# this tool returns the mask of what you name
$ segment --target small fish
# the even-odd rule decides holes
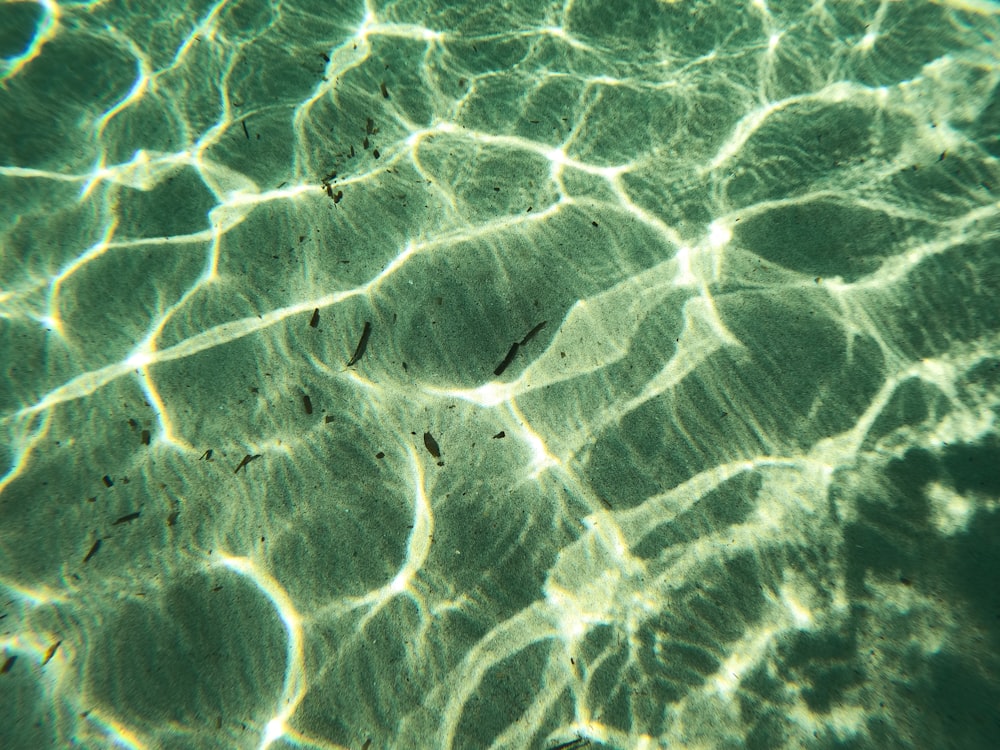
[[[310,327],[316,328],[319,324],[320,316],[319,308],[315,308],[309,323]]]
[[[590,745],[590,740],[578,736],[576,739],[560,744],[549,749],[550,750],[579,750],[579,749]]]
[[[89,551],[83,560],[84,563],[87,563],[96,553],[99,549],[102,543],[101,539],[97,539],[93,544]]]
[[[353,356],[347,364],[348,368],[357,363],[365,353],[366,351],[371,331],[371,323],[366,321],[363,330],[361,337]]]
[[[494,375],[498,376],[502,374],[512,362],[518,351],[520,344],[516,342],[513,343],[504,359],[494,370]]]
[[[426,448],[432,457],[436,459],[440,458],[440,449],[435,439],[429,432],[425,432],[423,436],[424,443]]]
[[[547,321],[543,321],[537,325],[526,334],[524,338],[520,341],[520,345],[523,346],[527,344],[537,333],[545,327]]]
[[[262,454],[258,454],[252,455],[247,454],[236,468],[234,473],[238,473],[240,469],[244,469],[244,472],[246,472],[245,467],[252,461],[262,457]]]
[[[0,674],[5,674],[9,672],[18,658],[16,654],[8,657],[0,668]]]
[[[118,525],[130,522],[139,518],[141,512],[137,511],[132,513],[122,516],[115,520],[112,525]]]
[[[42,661],[40,666],[45,666],[53,657],[56,651],[61,644],[61,640],[55,643],[48,648],[45,653]]]

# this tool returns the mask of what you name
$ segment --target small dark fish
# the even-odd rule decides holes
[[[499,432],[493,436],[493,439],[501,439],[505,437],[505,431],[501,431]]]
[[[145,429],[141,431],[141,443],[144,445],[150,445],[151,438],[151,434],[149,430]]]
[[[339,204],[343,197],[343,190],[338,190],[332,197],[335,204]]]
[[[97,539],[93,544],[89,551],[83,560],[84,563],[87,563],[96,553],[99,549],[101,545],[101,539]]]
[[[245,467],[252,461],[262,457],[262,454],[258,454],[252,455],[247,454],[236,468],[234,473],[238,473],[241,468],[246,472]]]
[[[108,475],[104,475],[102,479],[102,480],[106,487],[110,488],[114,484],[110,476]]]
[[[303,396],[303,403],[305,411],[307,415],[312,415],[313,411],[312,403],[309,395],[305,394]]]
[[[0,668],[0,674],[5,674],[9,672],[18,658],[16,654],[8,657]]]
[[[432,457],[436,459],[440,458],[440,449],[435,439],[429,432],[425,432],[423,436],[424,443],[426,448]]]
[[[249,135],[247,127],[247,126],[244,119],[241,122],[247,140],[249,140]]]
[[[366,120],[366,134],[369,135],[374,134],[374,124],[372,118],[368,117]]]
[[[205,460],[209,461],[212,459],[213,449],[207,449],[198,460]]]
[[[385,82],[381,82],[380,89],[381,93],[385,99],[389,99],[389,93],[386,86]]]
[[[366,739],[362,746],[361,750],[369,750],[369,749],[371,745],[371,739],[369,738],[367,739]]]
[[[318,327],[320,317],[319,308],[315,308],[309,323],[310,327],[314,328]]]
[[[537,333],[545,327],[547,321],[543,321],[530,330],[521,341],[520,344],[522,346],[526,345]]]
[[[494,375],[498,376],[502,374],[512,362],[518,352],[519,348],[524,346],[542,330],[548,321],[543,321],[530,330],[522,339],[520,342],[516,342],[512,344],[507,354],[503,360],[494,371]]]
[[[45,653],[42,661],[40,666],[45,666],[53,657],[61,643],[61,640],[55,643],[48,648]]]
[[[502,374],[512,362],[518,351],[520,344],[516,342],[513,343],[504,359],[494,370],[494,375],[498,376]]]
[[[118,525],[130,522],[139,518],[141,512],[137,511],[132,513],[122,516],[115,520],[112,525]]]
[[[371,323],[366,321],[364,325],[363,331],[359,342],[353,356],[347,364],[348,368],[357,363],[365,353],[367,348],[369,338],[371,331]]]
[[[578,736],[576,739],[560,744],[549,749],[550,750],[579,750],[579,749],[590,745],[590,740]]]

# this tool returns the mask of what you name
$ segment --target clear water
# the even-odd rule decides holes
[[[1000,748],[1000,304],[1000,6],[993,2],[396,2],[5,3],[0,8],[0,736],[2,748]]]

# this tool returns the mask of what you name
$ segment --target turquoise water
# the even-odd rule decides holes
[[[526,2],[437,4],[428,2],[3,3],[0,13],[0,748],[987,748],[1000,746],[1000,197],[1000,6],[993,2]]]

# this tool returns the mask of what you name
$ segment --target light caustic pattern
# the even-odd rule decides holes
[[[528,3],[220,3],[216,5],[2,4],[0,385],[0,743],[5,747],[549,748],[572,741],[592,747],[985,747],[995,744],[1000,602],[997,597],[1000,221],[998,12],[993,3]]]

